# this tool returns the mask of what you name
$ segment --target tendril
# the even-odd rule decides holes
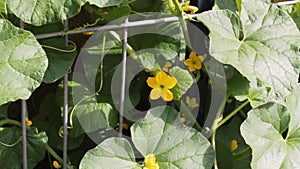
[[[0,144],[6,147],[12,147],[16,145],[22,140],[22,135],[16,142],[11,144],[7,144],[3,142],[0,140]]]
[[[72,44],[74,47],[74,48],[70,50],[66,50],[58,48],[51,46],[45,45],[41,45],[42,47],[54,50],[67,53],[71,53],[77,50],[77,46],[74,42],[69,40],[68,42]]]

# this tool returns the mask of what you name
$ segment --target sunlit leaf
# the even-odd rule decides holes
[[[33,34],[27,31],[22,30],[12,25],[9,21],[5,20],[0,20],[0,48],[1,52],[0,63],[0,75],[1,79],[0,86],[0,105],[12,101],[19,99],[28,99],[31,94],[41,83],[48,64],[48,61],[45,52],[36,40]]]
[[[241,132],[247,144],[249,144],[252,149],[253,153],[252,152],[253,158],[251,162],[251,167],[255,169],[271,168],[274,169],[281,169],[300,168],[300,163],[298,159],[300,152],[300,113],[299,115],[300,107],[300,88],[298,85],[291,93],[287,98],[286,107],[277,103],[271,103],[264,105],[252,110],[248,113],[248,117],[241,127]]]

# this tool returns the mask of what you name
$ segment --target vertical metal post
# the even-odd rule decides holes
[[[63,116],[63,169],[67,169],[68,167],[68,156],[67,152],[68,148],[68,72],[64,77],[63,81],[64,91],[64,99]],[[68,31],[68,20],[65,20],[64,23],[64,30],[65,32]],[[66,46],[68,46],[68,35],[66,34],[65,38]]]
[[[126,71],[127,53],[126,49],[127,45],[127,35],[128,37],[127,27],[125,27],[123,31],[123,35],[122,58],[122,71],[121,76],[122,74],[121,81],[121,88],[120,101],[119,124],[119,137],[122,137],[123,129],[123,121],[124,109],[125,95],[126,77]],[[128,19],[129,18],[125,19],[124,24],[128,23]]]
[[[23,163],[23,169],[27,169],[28,165],[27,164],[27,134],[26,127],[27,129],[26,122],[26,100],[21,100],[21,114],[22,130],[22,147]],[[24,29],[24,22],[22,21],[20,21],[20,28],[23,29]]]
[[[22,141],[23,163],[23,169],[27,169],[27,140],[26,123],[26,102],[27,101],[23,100],[21,102],[22,122]]]

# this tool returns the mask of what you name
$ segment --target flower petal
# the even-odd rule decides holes
[[[167,77],[164,84],[163,84],[165,88],[170,89],[174,87],[175,87],[175,86],[177,83],[177,81],[175,77],[167,76]]]
[[[197,71],[195,70],[197,69],[192,66],[187,67],[189,68],[190,72],[192,72]]]
[[[163,91],[159,88],[155,88],[151,90],[150,94],[150,98],[153,100],[155,100],[159,98],[163,95]]]
[[[186,102],[188,106],[191,104],[191,100],[189,96],[186,96]]]
[[[164,90],[163,88],[163,92],[162,97],[164,101],[172,101],[173,99],[173,93],[169,90],[165,88]]]
[[[156,82],[160,85],[164,82],[167,77],[167,74],[165,72],[161,71],[160,71],[156,74],[155,79],[156,77]]]
[[[193,60],[197,58],[196,52],[194,51],[192,51],[189,56],[189,58]]]
[[[159,88],[160,86],[157,82],[155,77],[148,77],[147,82],[148,86],[150,86],[152,88]]]

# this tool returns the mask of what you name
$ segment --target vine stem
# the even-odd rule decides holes
[[[222,120],[218,123],[216,129],[218,128],[225,123],[232,117],[237,113],[243,108],[251,101],[248,100],[242,104],[233,111]]]
[[[46,143],[46,148],[49,154],[51,154],[51,156],[55,158],[60,164],[63,164],[63,160],[51,147],[47,144]],[[73,167],[68,164],[68,168],[72,168]]]
[[[184,13],[180,4],[178,0],[167,0],[168,5],[170,10],[172,14],[178,17],[181,25],[184,36],[185,41],[187,46],[191,48],[192,48],[192,46],[190,40],[187,26],[186,22],[184,18]]]
[[[237,153],[234,153],[234,159],[237,160],[244,158],[252,154],[250,153],[252,152],[250,147],[248,147],[243,150]]]
[[[5,124],[10,124],[20,127],[22,127],[22,123],[18,121],[10,119],[2,119],[4,120],[0,120],[0,126],[7,125]]]

